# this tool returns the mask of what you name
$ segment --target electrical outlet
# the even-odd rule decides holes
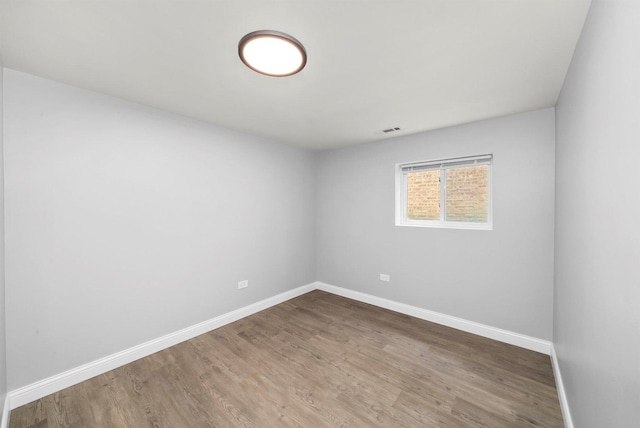
[[[248,287],[249,283],[248,284],[248,280],[238,281],[238,289],[242,289]]]
[[[381,273],[380,276],[380,281],[389,282],[390,282],[390,275]]]

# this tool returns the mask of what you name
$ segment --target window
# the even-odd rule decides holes
[[[396,225],[409,226],[425,226],[430,227],[488,229],[492,229],[491,176],[492,155],[482,155],[480,156],[398,164],[396,172]]]

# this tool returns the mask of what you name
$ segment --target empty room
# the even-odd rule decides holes
[[[112,0],[0,0],[0,382],[1,428],[112,427],[505,427],[632,428],[640,422],[640,167],[640,0]]]

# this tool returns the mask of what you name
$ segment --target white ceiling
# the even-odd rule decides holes
[[[341,0],[207,0],[0,0],[2,57],[6,67],[141,103],[234,129],[309,148],[333,148],[546,107],[555,105],[591,0]],[[245,33],[265,29],[287,32],[302,42],[308,53],[308,64],[300,74],[284,78],[267,77],[254,72],[242,64],[237,53],[237,43]],[[383,135],[382,128],[401,127],[399,132]]]

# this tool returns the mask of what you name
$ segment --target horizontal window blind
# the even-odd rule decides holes
[[[492,160],[492,154],[483,155],[468,157],[447,159],[441,160],[430,161],[410,163],[400,165],[401,171],[403,173],[417,172],[421,171],[442,169],[444,168],[486,165],[491,164]]]

